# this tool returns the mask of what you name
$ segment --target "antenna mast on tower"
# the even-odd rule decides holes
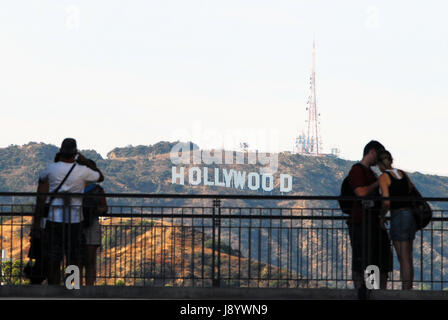
[[[315,42],[313,37],[312,63],[312,67],[310,79],[310,94],[308,98],[307,105],[306,109],[308,114],[307,126],[307,130],[306,134],[302,133],[296,140],[296,148],[297,152],[302,154],[317,155],[322,155],[322,144],[320,134],[320,115],[317,110],[316,96],[315,75],[315,65],[316,61],[315,52]]]

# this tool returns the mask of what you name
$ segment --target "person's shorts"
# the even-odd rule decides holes
[[[67,264],[70,264],[81,261],[83,255],[84,245],[84,238],[81,229],[81,223],[60,223],[49,221],[46,222],[44,237],[44,255],[51,261],[62,261],[64,257],[67,257]]]
[[[86,245],[95,246],[100,246],[101,244],[101,226],[100,226],[98,218],[94,218],[96,219],[92,219],[92,223],[91,224],[88,228],[84,228],[83,231],[85,239],[85,243]]]
[[[390,234],[391,240],[396,241],[407,241],[415,239],[416,229],[416,223],[412,211],[408,208],[396,210],[391,211],[391,217]]]

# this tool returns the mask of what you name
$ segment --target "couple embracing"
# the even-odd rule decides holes
[[[407,201],[377,201],[364,200],[360,201],[354,201],[350,217],[347,221],[352,249],[352,272],[355,288],[359,289],[364,286],[364,270],[369,265],[377,265],[380,271],[380,289],[387,289],[388,273],[392,271],[393,258],[390,243],[391,239],[400,263],[400,272],[402,283],[402,289],[407,290],[412,289],[413,277],[413,242],[417,228],[411,208],[412,204]],[[360,197],[371,196],[396,197],[407,197],[414,186],[405,172],[392,167],[393,159],[391,154],[380,142],[371,140],[365,147],[362,160],[351,168],[348,178],[349,183],[355,195]],[[385,215],[390,211],[391,218],[390,229],[388,234],[385,227]],[[378,177],[370,167],[377,165],[382,174]]]

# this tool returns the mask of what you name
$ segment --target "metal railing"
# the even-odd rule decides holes
[[[202,195],[145,195],[107,194],[108,199],[158,200],[157,204],[109,205],[109,212],[100,217],[101,243],[96,256],[96,285],[166,286],[183,287],[256,287],[307,288],[353,288],[351,265],[351,248],[346,221],[347,217],[336,206],[337,197]],[[35,193],[0,193],[3,200],[0,205],[0,248],[3,253],[1,263],[1,284],[28,284],[23,272],[23,268],[28,261],[29,239]],[[447,242],[447,209],[434,209],[432,221],[426,228],[418,232],[414,244],[414,289],[433,290],[443,290],[448,287]],[[401,289],[399,266],[394,250],[394,268],[388,284],[388,289]],[[302,199],[307,204],[303,207],[293,207],[283,202]],[[426,198],[432,202],[446,202],[446,198]],[[181,205],[169,205],[173,199],[186,201]],[[248,205],[236,200],[251,200]],[[312,205],[319,201],[319,206]]]

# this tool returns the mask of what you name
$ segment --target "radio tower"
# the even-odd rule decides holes
[[[302,133],[296,140],[296,149],[298,153],[306,154],[311,155],[321,155],[322,151],[322,144],[320,134],[320,115],[317,110],[316,98],[315,75],[315,42],[313,38],[312,63],[312,69],[310,79],[310,94],[308,98],[307,104],[308,120],[306,120],[307,124],[307,130],[306,134]]]

